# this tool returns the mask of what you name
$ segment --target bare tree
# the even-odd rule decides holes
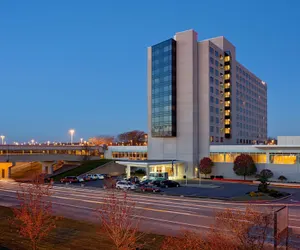
[[[52,230],[56,227],[56,223],[57,217],[52,216],[52,204],[50,199],[49,199],[52,194],[51,190],[52,186],[52,183],[44,184],[44,177],[40,175],[36,175],[31,184],[21,184],[20,189],[17,193],[17,198],[20,203],[19,207],[13,209],[14,217],[12,223],[18,228],[20,235],[30,240],[32,249],[36,250],[38,243],[42,240],[47,237],[51,230]]]
[[[97,137],[93,137],[88,140],[91,143],[95,145],[101,146],[104,145],[110,145],[112,142],[113,144],[114,138],[115,140],[114,136],[95,136]]]
[[[226,209],[225,211],[217,213],[216,218],[216,222],[208,235],[207,239],[212,249],[218,249],[217,246],[224,246],[229,243],[233,249],[257,250],[264,249],[266,241],[268,235],[271,231],[273,224],[273,213],[270,211],[260,211],[256,209],[250,205],[248,205],[245,210],[238,210]]]
[[[142,144],[147,141],[147,135],[144,131],[136,130],[132,130],[134,131],[130,131],[119,134],[117,138],[118,142],[122,142],[126,144],[134,145],[138,145]]]
[[[103,204],[101,206],[99,210],[99,216],[101,224],[101,232],[105,234],[113,243],[116,249],[121,250],[127,250],[136,249],[142,246],[144,244],[139,242],[144,236],[144,234],[138,231],[139,221],[136,213],[135,204],[128,196],[126,192],[118,193],[118,194],[113,190],[109,190]]]

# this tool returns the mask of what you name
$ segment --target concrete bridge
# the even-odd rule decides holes
[[[42,172],[48,174],[53,174],[55,164],[60,161],[62,161],[67,164],[77,164],[81,161],[89,159],[90,160],[100,159],[104,157],[104,151],[103,147],[98,146],[76,145],[0,145],[0,179],[6,179],[11,177],[12,168],[20,163],[33,162],[40,162],[42,167]]]

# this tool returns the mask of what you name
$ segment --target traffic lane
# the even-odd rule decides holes
[[[160,213],[172,215],[177,216],[186,216],[182,222],[190,221],[191,225],[195,219],[202,218],[202,222],[204,218],[212,218],[215,216],[216,210],[198,209],[197,211],[193,210],[193,211],[188,210],[184,207],[181,209],[177,209],[171,206],[167,208],[158,204],[158,206],[146,206],[143,204],[137,203],[136,207],[140,214],[147,216],[151,216],[152,213]],[[100,208],[103,203],[104,205],[104,199],[95,199],[91,198],[83,200],[82,197],[73,197],[69,196],[67,197],[60,195],[55,195],[52,197],[52,201],[54,204],[58,202],[68,204],[71,206],[83,206],[88,207],[95,210]],[[299,226],[300,222],[296,215],[290,215],[290,225],[295,227]],[[9,195],[11,198],[16,197],[14,193]],[[155,216],[159,216],[159,214],[155,214]],[[8,192],[13,192],[11,190]],[[169,217],[165,219],[170,219]]]
[[[137,214],[143,218],[148,220],[155,221],[155,220],[164,223],[169,223],[174,224],[179,227],[191,227],[195,228],[206,229],[210,227],[214,220],[212,215],[206,216],[202,214],[195,213],[181,212],[170,209],[167,210],[165,209],[150,208],[138,206],[137,209]],[[63,216],[71,217],[75,219],[85,219],[85,217],[91,217],[90,212],[95,211],[100,208],[103,202],[99,201],[86,200],[80,202],[76,199],[68,197],[56,197],[54,196],[52,201],[54,205],[58,205],[63,207],[67,209],[65,212],[58,210],[56,212]],[[290,219],[289,223],[293,231],[299,234],[299,220],[294,218]],[[83,209],[79,214],[75,214],[68,208],[72,207]]]
[[[142,195],[129,192],[129,195],[132,199],[137,200],[142,200],[146,197],[150,199],[154,202],[160,202],[164,201],[165,202],[169,201],[184,205],[199,204],[208,203],[212,208],[212,206],[217,208],[226,206],[227,207],[237,207],[242,208],[246,204],[240,203],[227,202],[205,199],[207,200],[198,199],[194,198],[170,197],[166,197],[162,198],[159,194],[159,196],[150,194],[144,194]],[[59,192],[65,192],[68,196],[70,192],[74,193],[78,193],[82,194],[83,192],[88,195],[90,195],[90,193],[97,194],[101,197],[104,197],[106,191],[102,189],[94,188],[95,189],[77,187],[71,186],[67,185],[69,186],[54,186],[53,189],[54,193]],[[12,189],[18,189],[20,185],[10,185]],[[254,206],[262,205],[265,206],[264,204],[255,204]],[[11,184],[13,183],[7,183],[9,184],[7,185]],[[276,205],[280,206],[280,204]]]
[[[167,218],[157,217],[146,217],[143,215],[137,215],[137,222],[139,225],[139,230],[148,233],[160,234],[165,235],[175,236],[183,230],[206,230],[210,227],[202,227],[198,225],[190,224],[185,222],[181,223],[175,220],[171,220]],[[55,215],[60,216],[66,217],[71,219],[84,221],[96,224],[99,223],[100,225],[99,213],[89,207],[79,206],[71,206],[70,204],[58,203],[53,205],[53,210]]]
[[[193,200],[191,202],[187,200],[183,203],[178,203],[178,199],[173,200],[172,198],[170,199],[167,197],[158,197],[154,195],[150,196],[145,196],[133,195],[129,191],[127,194],[129,198],[128,202],[132,202],[139,206],[156,208],[167,209],[171,209],[175,211],[183,212],[188,211],[193,213],[198,212],[209,214],[222,210],[226,208],[223,204],[219,203],[215,204],[210,204],[206,202],[204,203],[198,203]],[[69,197],[73,197],[78,200],[87,199],[90,201],[103,201],[107,196],[107,192],[95,193],[85,194],[77,192],[76,193],[65,191],[60,191],[55,194],[63,197],[67,196]],[[114,193],[118,198],[122,199],[124,194],[122,191],[115,191]],[[238,206],[235,203],[234,207],[236,208],[231,207],[231,209],[237,209],[237,207],[243,210],[243,206]],[[231,206],[233,204],[228,204]]]
[[[173,198],[165,197],[162,199],[157,200],[153,199],[156,195],[150,195],[150,198],[146,196],[151,204],[147,203],[145,197],[137,197],[140,195],[133,195],[132,193],[133,198],[131,197],[135,202],[140,202],[142,199],[142,203],[147,205],[151,205],[153,206],[158,205],[163,207],[167,207],[174,206],[173,209],[174,210],[178,209],[179,211],[183,209],[195,210],[201,208],[206,208],[210,211],[210,210],[225,209],[224,205],[225,207],[233,206],[237,209],[243,209],[244,204],[239,205],[230,203],[226,203],[211,201],[211,205],[209,201],[207,205],[199,205],[199,200],[183,200],[185,201],[179,205],[188,206],[181,209],[181,207],[175,208],[179,206],[178,202],[181,199],[177,198]],[[68,196],[75,196],[87,198],[87,196],[90,200],[94,198],[104,198],[106,194],[104,193],[107,191],[95,192],[94,190],[78,189],[80,190],[67,188],[60,188],[57,190],[55,190],[54,194],[59,194],[63,196],[61,197]],[[95,197],[91,197],[96,193]],[[86,194],[91,192],[93,194]],[[85,193],[83,196],[83,191]],[[130,196],[132,194],[127,194]],[[158,204],[154,203],[158,202]],[[118,194],[118,192],[115,193]]]

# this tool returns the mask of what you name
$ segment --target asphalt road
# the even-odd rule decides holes
[[[227,208],[234,209],[243,209],[246,204],[220,201],[216,200],[178,197],[150,194],[140,194],[128,192],[130,198],[135,202],[138,213],[141,220],[141,230],[148,232],[163,234],[175,235],[183,229],[202,230],[207,230],[214,222],[214,217],[217,212],[222,211]],[[98,188],[88,187],[83,187],[72,185],[66,186],[53,186],[54,193],[52,197],[53,205],[53,210],[55,214],[79,220],[83,220],[93,222],[97,222],[98,218],[96,211],[103,202],[107,191]],[[285,200],[278,203],[265,203],[255,204],[262,209],[267,208],[274,209],[285,205],[289,205],[289,228],[296,234],[300,234],[300,203],[286,204]],[[12,182],[2,182],[0,184],[0,205],[7,206],[15,206],[19,203],[16,199],[16,193],[19,187],[18,183]],[[293,241],[300,245],[300,239],[293,238]]]

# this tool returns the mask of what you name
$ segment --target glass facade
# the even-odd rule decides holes
[[[152,110],[151,131],[153,137],[172,137],[176,136],[176,40],[170,39],[156,45],[152,46]]]

